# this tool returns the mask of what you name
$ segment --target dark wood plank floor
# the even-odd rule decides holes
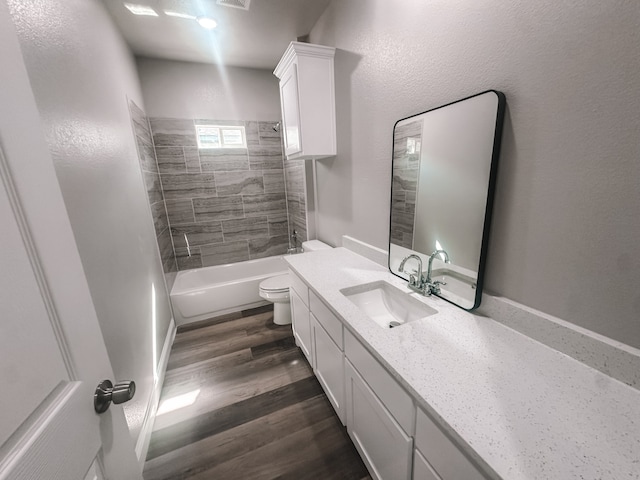
[[[302,353],[294,344],[291,327],[273,325],[273,309],[270,305],[180,327],[170,356],[160,404],[179,401],[172,410],[157,416],[144,471],[144,480],[204,479],[229,480],[233,479],[358,480],[371,478]]]

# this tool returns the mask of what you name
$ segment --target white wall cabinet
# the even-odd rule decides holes
[[[273,73],[280,79],[280,89],[282,120],[282,126],[285,154],[289,159],[304,159],[328,157],[336,154],[335,92],[334,81],[334,60],[335,48],[299,42],[291,42]]]

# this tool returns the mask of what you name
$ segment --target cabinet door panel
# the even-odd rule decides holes
[[[418,448],[428,462],[443,480],[454,480],[458,479],[471,480],[484,480],[484,476],[480,472],[440,429],[421,409],[417,409],[416,434],[416,448]]]
[[[412,447],[412,438],[408,437],[349,362],[345,359],[345,370],[347,397],[347,429],[356,447],[373,477],[378,480],[409,480],[411,471]]]
[[[343,350],[343,324],[314,292],[309,291],[309,304],[311,312],[326,331],[339,348]]]
[[[344,350],[347,358],[380,399],[387,410],[391,412],[395,419],[404,429],[409,434],[413,434],[415,426],[415,409],[412,397],[398,384],[384,368],[349,331],[345,329],[344,334],[345,346]]]
[[[298,84],[297,73],[297,66],[295,63],[290,66],[280,83],[281,103],[283,117],[284,131],[285,154],[288,156],[297,153],[301,151],[301,136],[299,106]]]
[[[291,289],[290,294],[291,298],[292,318],[292,328],[296,342],[300,347],[311,365],[314,366],[313,358],[311,329],[309,311],[307,307],[295,291],[296,290]]]
[[[442,480],[434,471],[420,452],[416,449],[414,450],[414,454],[413,475],[412,480]]]
[[[315,372],[328,397],[343,425],[345,424],[344,391],[344,357],[343,353],[320,324],[312,313],[311,320],[314,334],[315,362]]]

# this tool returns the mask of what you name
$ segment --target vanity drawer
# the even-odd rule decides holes
[[[443,480],[454,480],[458,479],[473,480],[484,480],[485,477],[458,448],[451,441],[429,417],[418,407],[417,412],[416,425],[415,446],[442,479]]]
[[[344,330],[345,355],[391,414],[409,436],[413,434],[415,422],[414,415],[415,409],[412,397],[396,382],[383,366],[379,363],[349,331]]]
[[[308,308],[309,305],[309,290],[305,282],[295,273],[289,268],[289,273],[291,285],[291,288],[293,288],[303,302]]]
[[[339,348],[343,350],[344,346],[343,339],[343,324],[328,308],[313,291],[309,291],[310,309],[313,314]]]

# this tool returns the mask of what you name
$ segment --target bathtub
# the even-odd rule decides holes
[[[199,321],[232,312],[264,305],[270,303],[259,297],[259,285],[262,280],[269,277],[287,272],[287,265],[282,256],[276,256],[224,265],[208,267],[178,272],[170,295],[175,317],[176,325]]]

